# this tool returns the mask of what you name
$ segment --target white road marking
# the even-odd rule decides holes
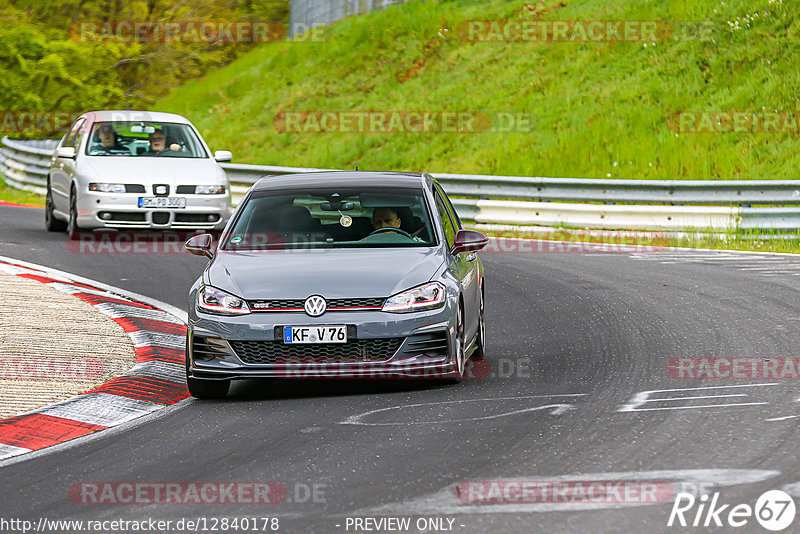
[[[766,421],[773,422],[777,421],[781,421],[800,417],[800,415],[789,415],[791,416],[787,416],[771,418],[766,419]]]
[[[793,483],[784,485],[781,489],[790,495],[794,497],[800,497],[800,482]]]
[[[106,303],[95,304],[95,308],[106,315],[112,318],[125,318],[132,317],[156,320],[176,324],[184,324],[176,319],[175,316],[163,311],[127,306],[118,306],[114,304]]]
[[[685,392],[697,392],[705,390],[711,390],[735,388],[754,387],[771,386],[778,385],[778,383],[762,383],[760,384],[752,384],[721,386],[711,386],[692,388],[685,388],[641,391],[634,394],[629,403],[621,406],[617,409],[618,412],[651,411],[663,410],[694,409],[742,406],[748,406],[768,404],[768,402],[756,402],[701,405],[679,406],[652,408],[640,408],[643,404],[668,401],[693,400],[708,398],[733,397],[748,396],[744,394],[711,395],[696,397],[677,397],[655,398],[651,397],[652,394],[662,393]]]
[[[744,254],[742,250],[737,252],[703,253],[688,251],[683,252],[657,253],[658,254],[633,253],[628,256],[633,259],[647,261],[656,261],[663,264],[704,264],[719,265],[753,273],[762,276],[800,276],[800,258],[796,255],[768,255],[764,253],[750,253]]]
[[[156,360],[151,360],[145,362],[139,363],[130,369],[124,376],[135,376],[165,380],[181,385],[186,385],[186,376],[185,365]]]
[[[564,397],[576,397],[583,396],[587,394],[561,394],[557,395],[544,395],[513,397],[476,399],[400,405],[377,409],[352,416],[336,424],[344,424],[370,426],[394,426],[451,423],[492,419],[540,410],[551,409],[550,415],[560,415],[573,408],[573,404],[550,404],[520,409],[489,416],[481,416],[459,419],[428,421],[406,422],[370,423],[362,421],[366,417],[379,413],[410,408],[425,407],[448,404],[461,404],[471,402],[492,402],[506,400],[521,400]]]
[[[163,405],[148,402],[104,393],[92,393],[81,395],[51,406],[33,412],[101,426],[114,426],[137,418],[163,408]]]
[[[157,346],[180,349],[184,349],[186,341],[185,336],[172,334],[155,332],[141,330],[127,333],[132,338],[135,348],[147,346]]]
[[[8,445],[0,443],[0,460],[4,460],[8,458],[31,452],[30,449]]]
[[[57,282],[47,283],[46,285],[64,293],[73,295],[79,293],[89,294],[119,299],[119,296],[104,290],[96,289],[89,289],[84,287],[76,286],[72,284]]]

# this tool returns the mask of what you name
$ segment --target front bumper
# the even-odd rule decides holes
[[[457,368],[454,356],[455,311],[448,303],[442,309],[406,314],[396,314],[377,311],[345,311],[329,312],[318,318],[312,318],[303,313],[263,312],[242,316],[222,317],[190,311],[187,350],[187,370],[190,377],[207,379],[280,378],[450,378],[456,376]],[[361,343],[368,346],[375,340],[394,340],[392,346],[398,346],[383,358],[375,359],[375,354],[365,353],[362,359],[347,358],[345,362],[329,357],[336,354],[336,344],[304,345],[301,356],[295,356],[273,358],[269,363],[256,363],[240,348],[244,345],[273,347],[279,355],[287,353],[280,334],[282,326],[337,325],[348,325],[348,343]],[[423,351],[420,347],[434,347],[438,350]]]
[[[106,193],[85,191],[78,197],[78,227],[89,230],[103,228],[120,229],[160,229],[183,230],[201,230],[216,231],[224,228],[232,212],[230,193],[222,195],[175,195],[186,198],[186,208],[138,208],[138,200],[140,196],[153,196],[134,193]],[[102,214],[111,214],[109,219],[102,218]]]

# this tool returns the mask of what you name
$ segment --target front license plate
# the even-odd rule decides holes
[[[138,202],[138,206],[141,208],[172,208],[181,209],[186,208],[186,197],[139,197]]]
[[[321,325],[317,326],[284,326],[284,343],[310,344],[323,343],[347,343],[347,329],[346,325]]]

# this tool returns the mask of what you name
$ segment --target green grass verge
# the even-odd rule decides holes
[[[583,245],[591,252],[593,244],[606,244],[609,251],[614,251],[616,247],[623,247],[627,245],[637,245],[647,247],[654,252],[665,247],[734,250],[758,252],[789,253],[796,254],[800,253],[800,239],[797,235],[750,231],[717,233],[694,233],[678,237],[671,235],[654,232],[624,231],[598,231],[594,233],[587,231],[556,228],[542,232],[508,231],[487,231],[478,227],[474,228],[492,237],[508,237],[563,242],[567,244],[554,246],[555,250],[571,250],[580,251]]]
[[[232,149],[236,162],[311,167],[374,170],[397,170],[535,176],[644,179],[796,179],[799,165],[798,136],[784,133],[676,134],[673,121],[679,111],[797,111],[800,91],[800,12],[791,0],[582,0],[550,1],[473,0],[413,1],[378,12],[346,19],[325,29],[321,42],[282,42],[263,45],[226,67],[186,84],[158,103],[158,110],[178,112],[192,119],[215,149]],[[529,113],[535,118],[530,133],[425,134],[421,133],[280,133],[280,111],[429,111],[456,110]],[[704,36],[679,38],[650,43],[634,42],[472,43],[460,38],[459,23],[469,20],[526,19],[546,20],[632,20],[703,21],[709,31]]]
[[[44,207],[45,203],[45,197],[34,193],[20,190],[12,187],[7,184],[1,174],[0,176],[0,201],[3,201],[13,203]]]

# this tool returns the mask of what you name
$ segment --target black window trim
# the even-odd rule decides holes
[[[244,211],[246,204],[255,199],[272,196],[282,191],[288,191],[295,193],[302,191],[311,191],[329,186],[321,184],[317,187],[312,186],[300,189],[276,188],[255,189],[251,188],[242,199],[237,206],[232,217],[220,236],[218,241],[217,250],[224,251],[239,251],[239,249],[234,249],[230,248],[230,235],[241,217]],[[434,196],[437,192],[426,187],[421,188],[399,186],[394,189],[406,189],[420,193],[428,213],[428,217],[432,227],[437,225],[434,222],[434,214],[439,212],[435,205],[431,205],[428,195],[432,193]],[[440,239],[438,232],[434,231],[432,236],[435,242],[426,246],[431,247],[437,247],[442,244],[446,245],[446,238],[443,234]],[[366,189],[373,189],[378,190],[384,188],[379,186],[367,186]],[[348,186],[361,188],[362,186]],[[376,247],[379,248],[391,248],[389,247]]]
[[[170,125],[185,126],[195,135],[197,143],[203,155],[199,157],[183,158],[181,159],[213,159],[212,155],[209,154],[210,149],[207,149],[204,139],[192,124],[181,122],[174,122],[153,120],[149,122],[165,125]],[[127,120],[96,120],[91,125],[91,131],[88,132],[90,140],[92,136],[94,136],[98,126],[105,124],[142,122],[143,121]],[[88,142],[84,151],[86,156],[92,156],[89,153],[89,144]]]
[[[61,139],[60,147],[71,147],[74,141],[73,134],[73,130],[76,137],[86,121],[85,117],[81,116],[76,119],[74,123],[70,127],[65,136]]]
[[[445,214],[448,218],[454,230],[454,241],[452,245],[448,245],[448,250],[452,253],[453,249],[455,245],[455,235],[457,226],[454,224],[452,216],[449,212],[448,204],[446,200],[446,196],[441,193],[439,188],[437,187],[434,192],[434,197],[437,198],[438,197],[445,209]],[[444,241],[445,245],[447,245],[446,229],[442,227],[443,236],[442,237]],[[438,208],[436,209],[437,213],[438,213]]]

